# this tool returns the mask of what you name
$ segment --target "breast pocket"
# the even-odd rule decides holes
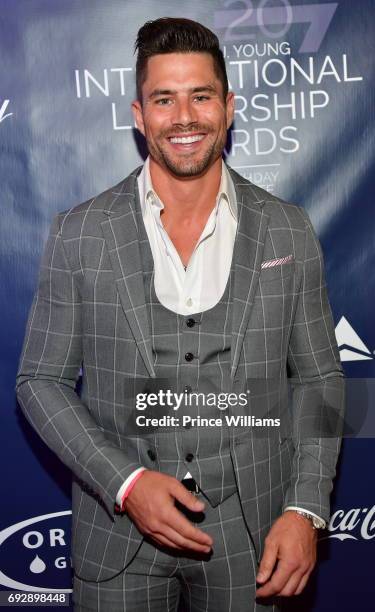
[[[288,279],[294,275],[295,267],[295,263],[293,260],[292,262],[280,265],[261,269],[259,279],[259,283],[264,284],[273,281],[282,281]]]
[[[276,267],[263,269],[260,274],[258,288],[256,295],[256,301],[260,300],[262,309],[274,312],[273,317],[275,317],[275,312],[286,306],[290,306],[289,301],[292,300],[295,290],[295,265],[294,262]]]

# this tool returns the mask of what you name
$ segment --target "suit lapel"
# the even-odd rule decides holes
[[[232,262],[232,270],[234,274],[232,331],[231,350],[231,378],[234,378],[238,364],[245,333],[258,284],[267,229],[270,217],[263,210],[263,202],[258,200],[251,184],[230,168],[229,169],[236,190],[238,211],[238,224]]]
[[[140,207],[137,180],[137,175],[142,168],[138,168],[121,183],[112,198],[103,211],[106,218],[101,223],[102,229],[114,274],[121,303],[139,350],[150,376],[155,377],[153,364],[151,344],[150,327],[145,297],[142,262],[139,244],[139,224],[143,223]]]

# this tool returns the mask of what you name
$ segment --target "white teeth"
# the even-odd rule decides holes
[[[174,137],[170,138],[170,142],[174,144],[180,143],[183,144],[189,144],[198,141],[202,140],[204,137],[204,135],[194,135],[196,136],[186,137]]]

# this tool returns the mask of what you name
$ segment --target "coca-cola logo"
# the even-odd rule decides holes
[[[347,511],[340,509],[334,512],[330,520],[328,527],[329,534],[327,538],[333,539],[338,539],[342,541],[347,540],[370,540],[375,538],[375,505],[370,508],[353,508]]]
[[[69,510],[33,517],[7,527],[0,532],[0,585],[16,590],[42,592],[71,592],[70,533],[71,511]]]

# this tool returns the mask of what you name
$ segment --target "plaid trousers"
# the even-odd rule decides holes
[[[259,599],[255,602],[256,575],[258,566],[254,548],[248,533],[239,502],[238,493],[234,494],[214,508],[204,499],[206,506],[204,513],[193,513],[185,509],[186,516],[197,526],[213,537],[214,545],[211,555],[199,555],[172,551],[145,539],[134,559],[126,569],[110,580],[98,583],[74,578],[74,612],[174,612],[178,610],[186,612],[260,612],[264,610],[275,612],[280,609],[276,603]]]

